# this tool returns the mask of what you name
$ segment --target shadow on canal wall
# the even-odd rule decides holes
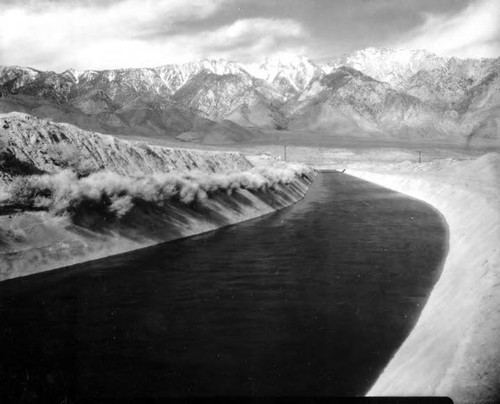
[[[0,216],[0,280],[24,276],[150,246],[156,244],[213,230],[225,226],[261,216],[289,206],[304,197],[316,174],[311,169],[299,171],[291,179],[272,181],[268,184],[256,187],[242,185],[235,189],[220,188],[209,192],[202,198],[195,198],[189,201],[172,198],[161,204],[145,200],[135,200],[124,215],[117,215],[95,203],[84,204],[75,212],[57,215],[49,211],[28,211]]]

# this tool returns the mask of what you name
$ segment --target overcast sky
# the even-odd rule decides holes
[[[439,54],[462,57],[500,57],[500,0],[0,0],[0,65],[19,65],[60,72],[72,67],[78,69],[101,69],[127,67],[148,67],[208,58],[223,58],[240,61],[249,61],[282,52],[306,55],[314,60],[324,60],[355,50],[372,47],[427,49]]]

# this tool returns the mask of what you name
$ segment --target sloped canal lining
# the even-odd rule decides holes
[[[440,272],[447,247],[446,225],[439,213],[427,204],[344,174],[320,174],[304,200],[289,208],[264,217],[202,235],[61,270],[0,283],[0,400],[34,397],[56,400],[65,399],[119,397],[123,398],[198,395],[284,395],[288,396],[361,395],[366,392],[411,330]]]

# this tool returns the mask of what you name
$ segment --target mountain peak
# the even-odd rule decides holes
[[[60,74],[63,76],[68,77],[78,82],[81,76],[85,75],[86,71],[82,71],[71,68]]]
[[[257,62],[243,65],[244,69],[251,75],[259,79],[267,81],[288,95],[302,91],[307,85],[313,77],[321,74],[321,68],[315,64],[305,56],[288,53],[278,53]]]
[[[416,49],[418,50],[377,48],[371,47],[341,56],[332,60],[328,65],[332,70],[341,66],[348,66],[360,71],[380,81],[387,82],[394,86],[399,87],[407,79],[423,69],[428,70],[444,68],[448,62],[450,58],[440,57],[426,50]]]
[[[281,52],[274,55],[267,57],[260,62],[261,65],[289,66],[294,66],[302,64],[312,64],[309,58],[303,55],[299,55],[285,52]]]

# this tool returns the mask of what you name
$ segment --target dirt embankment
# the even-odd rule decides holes
[[[1,134],[0,175],[0,280],[18,277],[124,252],[183,237],[189,236],[260,216],[293,204],[304,196],[314,177],[314,171],[304,165],[288,164],[269,158],[258,158],[250,161],[240,153],[229,153],[165,148],[120,140],[112,137],[84,131],[69,125],[52,123],[21,114],[11,114],[0,117],[5,127]]]

